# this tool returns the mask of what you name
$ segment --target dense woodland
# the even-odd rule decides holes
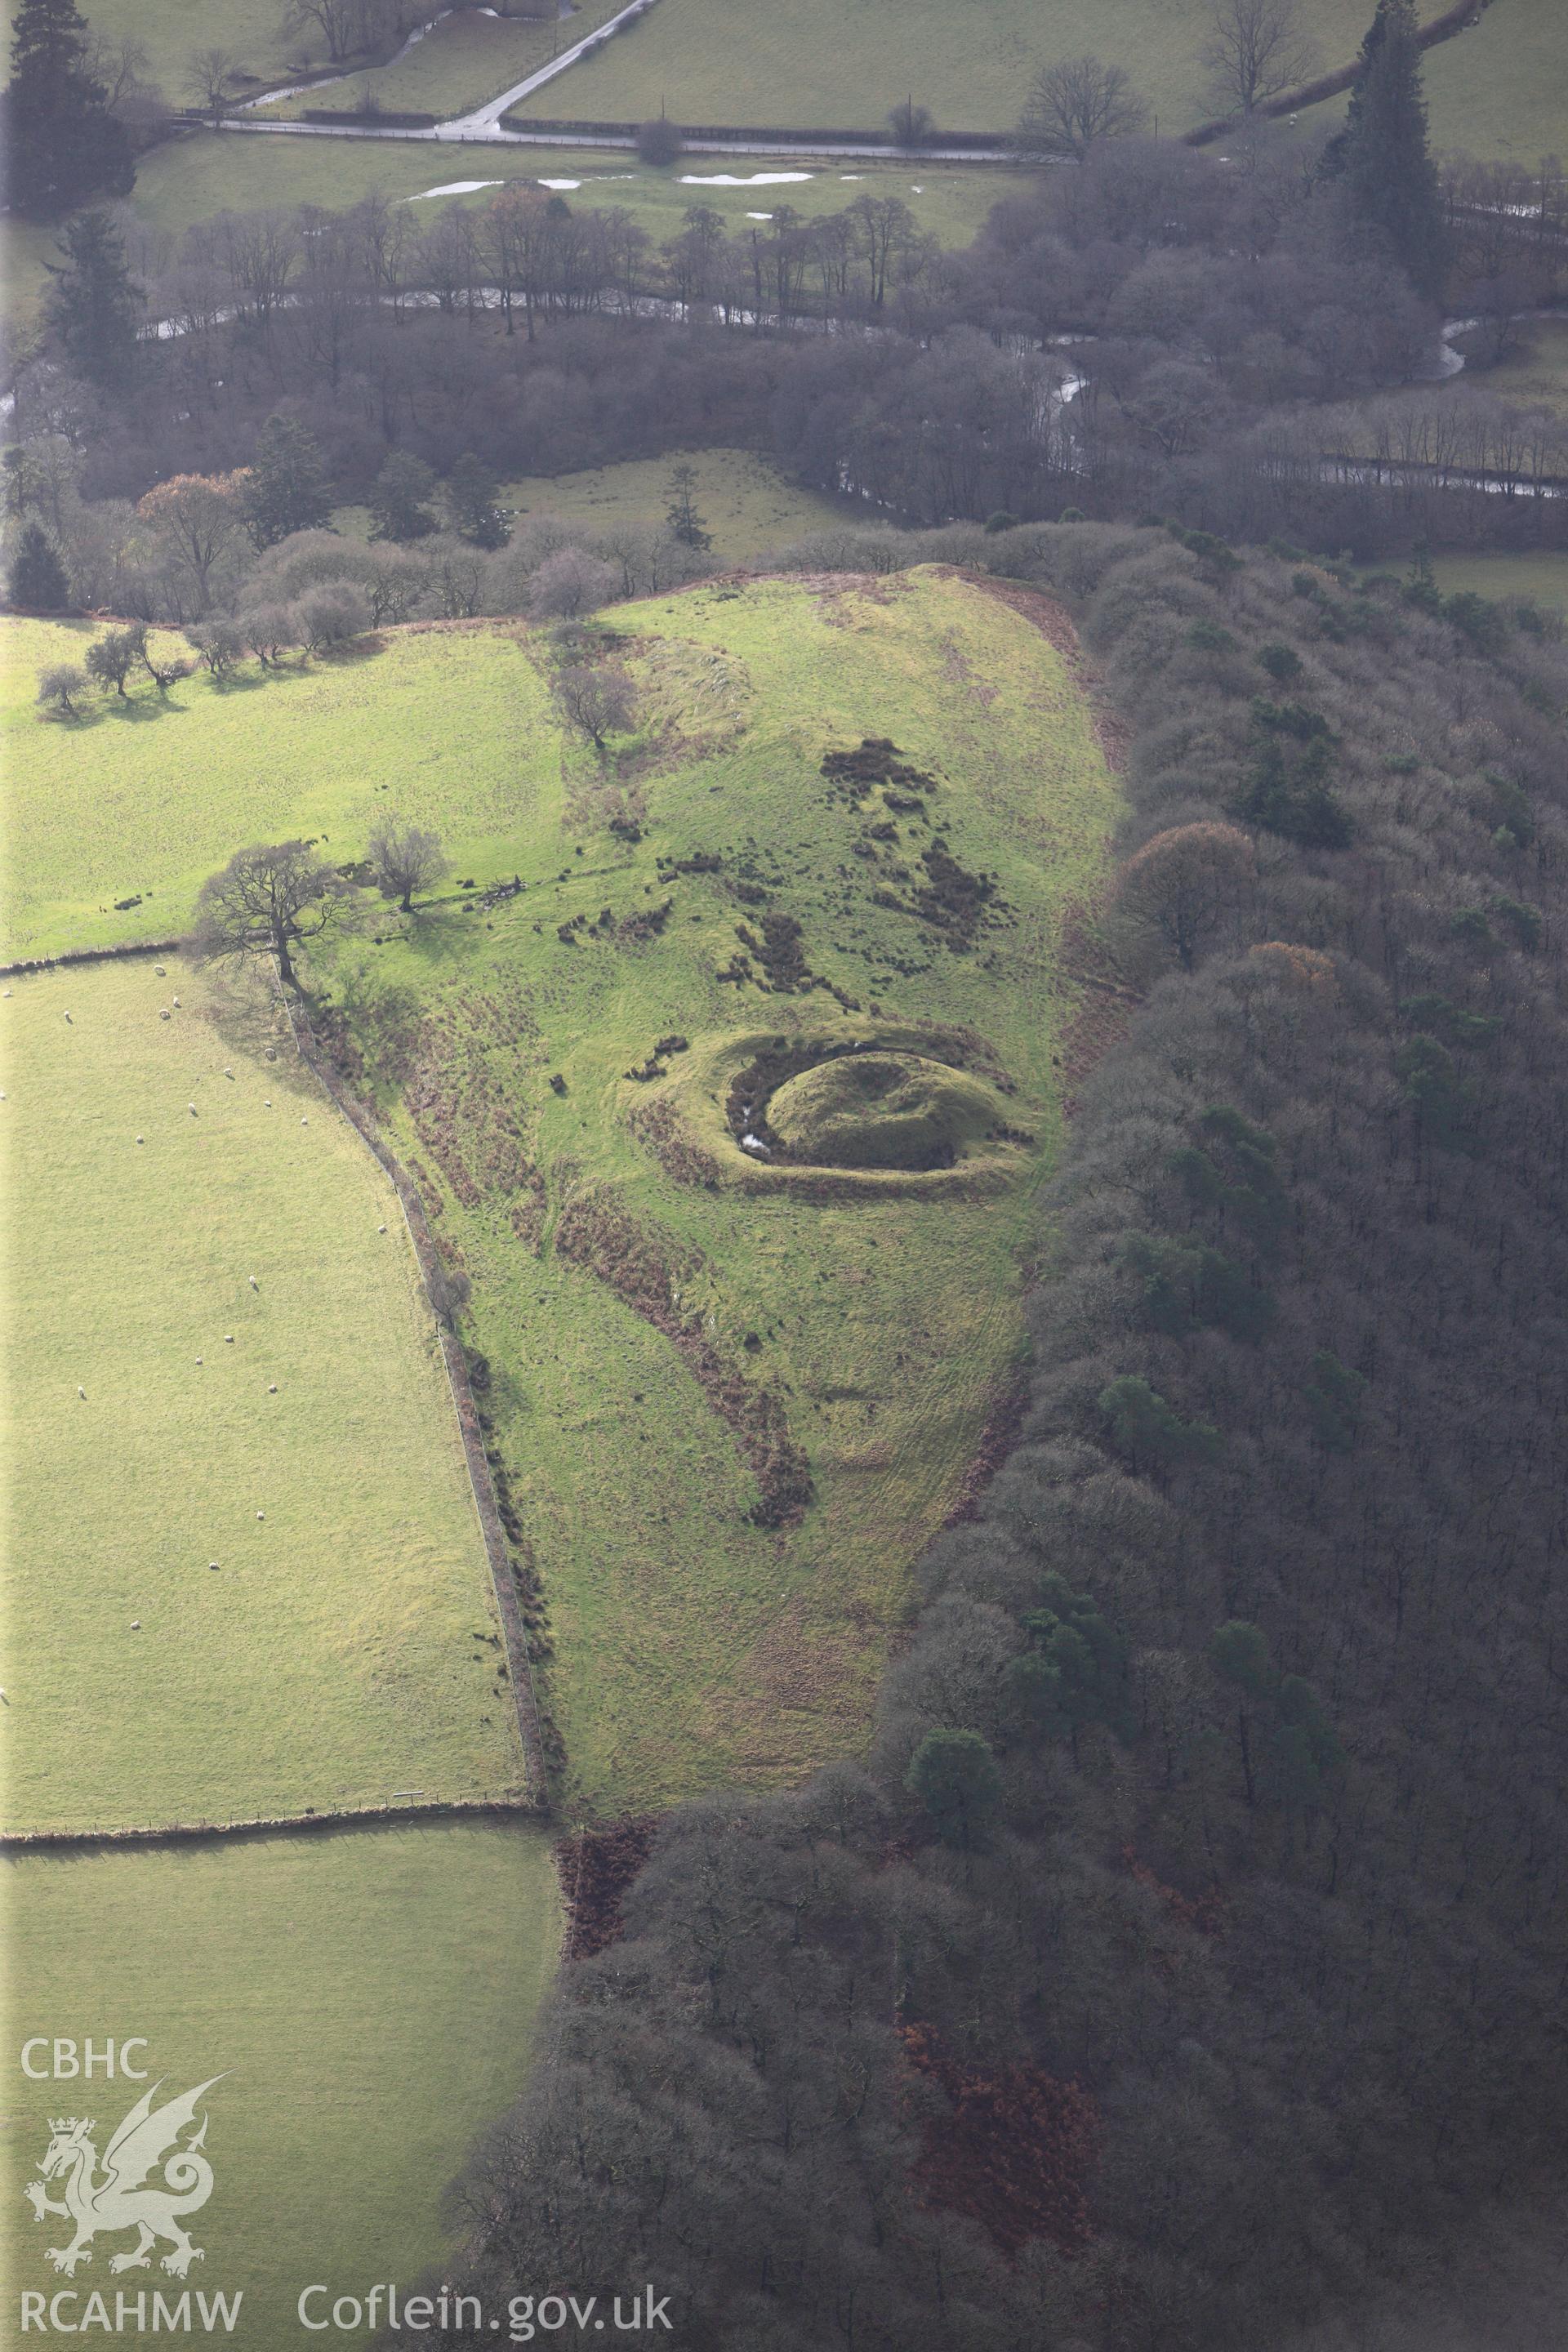
[[[1438,2234],[1562,2156],[1563,1657],[1564,1151],[1563,652],[1516,632],[1481,652],[1426,592],[1366,601],[1289,554],[1237,561],[1201,537],[1081,524],[1005,534],[1007,571],[1070,598],[1130,740],[1128,827],[1104,937],[1142,997],[1127,1034],[1083,1085],[1049,1214],[1050,1257],[1034,1298],[1028,1417],[976,1520],[951,1530],[926,1561],[918,1624],[885,1682],[871,1758],[784,1797],[705,1799],[666,1819],[606,1944],[605,1908],[557,1995],[530,2095],[463,2184],[474,2277],[488,2294],[658,2280],[694,2347],[1244,2347],[1387,2274],[1402,2234]]]

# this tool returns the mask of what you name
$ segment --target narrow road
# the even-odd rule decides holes
[[[549,131],[510,131],[491,119],[484,128],[465,130],[456,121],[429,128],[384,127],[363,124],[321,124],[292,121],[230,118],[220,126],[224,131],[249,135],[268,134],[513,147],[535,146],[582,150],[635,151],[636,134],[581,133]],[[685,137],[684,153],[723,153],[755,156],[869,159],[919,165],[944,163],[1019,164],[1016,152],[1004,144],[984,147],[924,146],[915,149],[883,143],[816,142],[763,137],[744,139]],[[515,92],[490,103],[499,112],[513,102]],[[461,119],[468,124],[479,123],[492,109]]]

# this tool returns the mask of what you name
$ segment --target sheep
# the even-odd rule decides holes
[[[137,1145],[142,1145],[144,1142],[144,1137],[139,1134],[135,1139]]]
[[[249,1286],[254,1291],[258,1288],[257,1278],[252,1275],[247,1277]]]
[[[159,1015],[160,1019],[163,1021],[167,1021],[171,1019],[171,1012],[166,1008],[161,1008]]]
[[[277,1383],[270,1383],[268,1389],[268,1394],[274,1394],[278,1393],[278,1387]]]
[[[256,1515],[258,1521],[262,1521],[265,1517],[265,1513],[258,1510]]]
[[[378,1230],[379,1234],[384,1235],[387,1232],[387,1226],[384,1223],[379,1225]]]
[[[212,1561],[208,1563],[208,1568],[210,1572],[217,1572],[220,1567],[220,1563],[216,1561]]]
[[[234,1334],[225,1335],[225,1344],[234,1344]]]
[[[155,976],[165,976],[166,968],[161,965],[154,967]]]
[[[187,1108],[189,1114],[193,1117],[198,1116],[195,1103],[187,1104]]]
[[[137,1631],[142,1630],[142,1625],[141,1621],[132,1621],[130,1630]]]
[[[301,1117],[300,1124],[303,1126],[309,1124],[309,1120],[308,1117]]]
[[[224,1070],[223,1075],[228,1079],[232,1081],[234,1074],[230,1067],[226,1066]]]
[[[75,1024],[72,1021],[72,1015],[68,1012],[64,1013],[64,1017],[67,1022]]]
[[[84,1387],[79,1385],[79,1397],[84,1401],[86,1400],[86,1391]]]
[[[174,1006],[178,1009],[182,1002],[176,994],[171,1000]]]

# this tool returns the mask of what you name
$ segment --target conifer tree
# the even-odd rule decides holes
[[[332,502],[319,445],[300,420],[274,413],[262,425],[240,497],[247,530],[258,551],[265,550],[296,531],[324,527],[330,522]]]
[[[139,296],[130,274],[121,238],[107,211],[92,210],[71,219],[61,235],[68,265],[47,264],[55,280],[47,304],[49,322],[76,372],[106,389],[121,384],[129,374],[135,351]]]
[[[69,604],[69,583],[58,552],[37,520],[26,525],[7,571],[7,593],[11,604],[20,610],[37,612],[59,612]]]
[[[1344,128],[1324,151],[1323,175],[1342,182],[1356,221],[1406,273],[1417,292],[1435,301],[1441,294],[1447,268],[1446,238],[1436,170],[1429,151],[1415,0],[1381,0],[1362,47]]]
[[[134,184],[134,169],[124,127],[110,114],[106,89],[91,77],[85,59],[89,28],[72,0],[23,0],[16,17],[12,44],[12,76],[4,102],[6,197],[11,208],[25,218],[50,220],[93,198],[126,196]]]

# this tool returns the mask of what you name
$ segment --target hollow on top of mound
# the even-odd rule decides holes
[[[916,1055],[872,1052],[836,1056],[789,1078],[772,1097],[767,1107],[768,1124],[794,1161],[821,1166],[922,1171],[952,1166],[965,1145],[979,1140],[1002,1121],[1002,1107],[990,1087],[963,1072]]]

